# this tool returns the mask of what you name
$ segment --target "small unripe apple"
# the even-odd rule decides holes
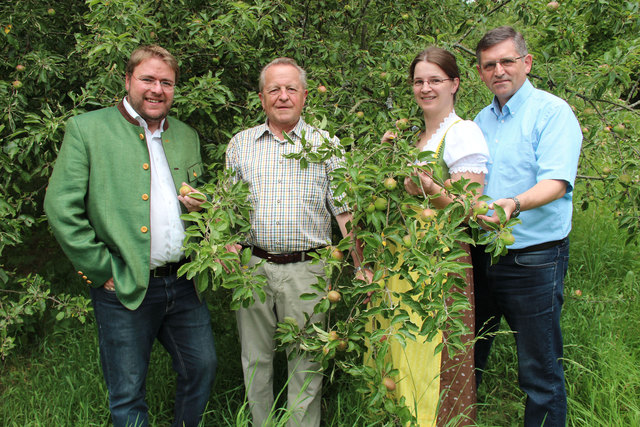
[[[337,331],[333,330],[328,333],[328,341],[334,341],[338,339],[339,339],[339,335],[338,335]]]
[[[411,247],[412,244],[412,240],[411,235],[405,235],[402,239],[403,242],[406,247]]]
[[[364,116],[364,112],[362,111],[358,111],[357,113],[356,111],[356,116],[359,118],[363,118]]]
[[[427,208],[423,209],[420,213],[420,218],[422,221],[429,222],[435,218],[436,217],[436,213],[433,209]]]
[[[19,65],[16,65],[15,69],[20,72],[24,71],[25,70],[25,66],[21,64],[17,64]]]
[[[192,192],[192,188],[187,185],[184,185],[179,188],[179,192],[182,197],[185,197]]]
[[[386,198],[382,197],[378,197],[374,202],[374,206],[376,210],[381,211],[386,210],[387,208],[388,202]]]
[[[12,82],[12,86],[16,89],[17,89],[21,88],[23,84],[22,83],[20,80],[15,80]]]
[[[51,8],[50,7],[47,11],[48,14],[52,16],[56,14],[56,13],[55,9]]]
[[[506,230],[501,233],[499,237],[502,242],[507,246],[511,245],[515,242],[515,238],[511,232],[507,230]]]
[[[626,128],[624,124],[620,123],[613,127],[613,131],[617,134],[620,135],[624,135],[625,131],[626,133]]]
[[[488,212],[489,208],[487,202],[485,201],[480,201],[474,205],[473,210],[474,214],[479,215],[484,215]]]
[[[330,290],[327,295],[327,299],[332,303],[336,303],[340,301],[341,300],[341,296],[339,292],[334,290]]]
[[[582,291],[580,289],[576,289],[575,291],[575,295],[579,297],[582,296]]]
[[[552,1],[548,3],[547,4],[546,6],[548,10],[552,11],[556,11],[559,7],[559,3],[556,1]]]
[[[388,377],[384,377],[382,383],[383,381],[383,385],[387,388],[387,390],[391,392],[395,390],[396,388],[396,384],[394,380],[392,378]]]
[[[376,208],[374,204],[375,203],[369,203],[365,208],[365,212],[368,213],[372,213],[374,212]]]
[[[344,255],[342,251],[337,248],[334,248],[331,253],[332,260],[333,259],[338,261],[342,261],[344,259]]]
[[[346,339],[341,339],[338,344],[337,346],[337,350],[340,351],[344,351],[347,349],[348,345],[348,340]]]
[[[319,93],[324,94],[327,92],[327,88],[323,85],[319,85],[317,89]]]
[[[383,184],[387,190],[394,190],[397,186],[397,182],[394,178],[390,177],[389,177],[384,180]]]
[[[623,174],[619,176],[619,180],[622,184],[629,185],[631,182],[631,176],[627,174]]]
[[[380,73],[380,76],[381,78],[386,80],[388,76],[388,73],[383,71],[383,72]]]
[[[612,172],[611,168],[608,167],[604,167],[602,170],[602,172],[603,174],[608,175]]]
[[[401,118],[396,121],[396,127],[400,130],[404,130],[408,128],[409,126],[409,120],[406,118]]]

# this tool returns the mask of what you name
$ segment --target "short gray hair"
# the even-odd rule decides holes
[[[299,73],[300,82],[305,90],[307,89],[306,71],[301,67],[297,63],[294,59],[286,57],[280,57],[275,59],[263,67],[260,74],[259,81],[259,91],[262,92],[265,84],[265,75],[268,68],[275,65],[290,65],[296,68]]]
[[[506,40],[513,40],[516,50],[520,56],[524,56],[528,54],[526,43],[522,34],[509,26],[501,26],[486,33],[478,43],[475,51],[478,64],[480,61],[482,52]]]

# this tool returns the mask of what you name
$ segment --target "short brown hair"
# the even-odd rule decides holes
[[[413,60],[409,68],[409,76],[410,84],[412,84],[414,79],[415,69],[418,63],[423,61],[435,64],[443,70],[450,80],[455,78],[460,79],[460,75],[455,56],[450,52],[444,49],[434,46],[430,46],[418,54]],[[455,93],[454,95],[454,101],[455,99]]]
[[[501,26],[486,33],[478,43],[475,52],[478,63],[480,63],[482,51],[486,50],[506,40],[513,40],[516,50],[520,56],[524,56],[528,54],[528,51],[525,40],[522,34],[509,26]]]
[[[306,71],[301,67],[297,63],[294,59],[286,57],[280,57],[275,59],[263,67],[260,74],[259,79],[259,92],[261,92],[264,87],[265,83],[265,78],[266,70],[272,66],[277,65],[290,65],[296,68],[299,73],[300,81],[304,89],[306,90],[307,86]]]
[[[171,67],[175,74],[175,83],[177,83],[179,76],[179,68],[177,60],[172,54],[162,47],[155,45],[147,45],[145,46],[141,46],[132,52],[126,67],[126,74],[131,75],[136,67],[145,60],[150,58],[155,57],[161,60]]]

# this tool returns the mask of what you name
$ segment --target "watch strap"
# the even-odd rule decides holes
[[[521,210],[520,211],[521,207],[519,199],[516,197],[511,197],[515,204],[515,210],[512,212],[511,217],[511,218],[515,218],[516,217],[520,214]]]

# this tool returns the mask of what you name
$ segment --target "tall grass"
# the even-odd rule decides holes
[[[640,265],[639,248],[623,246],[624,236],[607,216],[593,209],[576,214],[571,240],[570,268],[565,286],[565,304],[562,318],[565,346],[565,362],[569,407],[569,426],[640,426],[640,312],[638,308]],[[37,342],[3,362],[0,380],[0,426],[101,426],[110,424],[106,390],[100,369],[95,323],[82,326],[73,323],[61,324]],[[249,426],[249,412],[245,402],[234,314],[228,311],[228,296],[221,293],[209,297],[219,362],[218,375],[203,424],[209,426]],[[507,333],[497,336],[479,395],[479,426],[502,426],[521,425],[524,411],[524,397],[517,386],[517,367],[513,337]],[[365,426],[363,415],[368,411],[347,376],[338,373],[325,385],[323,401],[323,426]],[[159,345],[154,348],[147,386],[151,425],[164,426],[171,423],[175,382],[168,355]],[[286,384],[286,360],[280,356],[276,368],[277,386]]]

